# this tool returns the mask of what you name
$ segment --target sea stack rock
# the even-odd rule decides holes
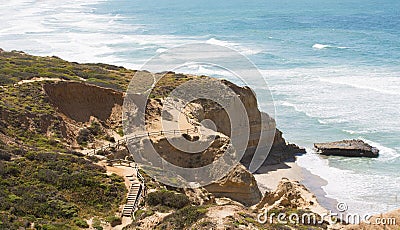
[[[317,150],[317,153],[324,155],[344,156],[349,157],[364,157],[375,158],[379,156],[379,151],[377,148],[373,147],[361,140],[345,140],[341,141],[324,143],[315,143],[314,146]]]

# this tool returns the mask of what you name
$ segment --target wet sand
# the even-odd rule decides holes
[[[299,166],[297,164],[294,160],[287,162],[275,165],[263,166],[254,174],[260,189],[263,194],[267,191],[274,191],[277,187],[282,178],[287,178],[290,180],[298,181],[302,184],[313,193],[317,197],[318,201],[322,206],[328,210],[336,211],[337,200],[333,199],[326,196],[327,195],[323,189],[323,186],[327,185],[327,182],[318,176],[314,175],[306,169]]]

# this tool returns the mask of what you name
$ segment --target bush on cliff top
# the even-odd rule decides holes
[[[84,159],[69,155],[61,155],[56,153],[34,152],[30,152],[26,154],[26,158],[21,158],[10,162],[0,161],[0,212],[7,213],[17,217],[5,220],[1,220],[4,226],[12,225],[15,222],[26,220],[33,222],[41,220],[49,223],[53,221],[74,223],[73,218],[79,216],[96,215],[101,217],[105,217],[116,212],[123,200],[126,189],[123,182],[123,179],[115,175],[107,176],[103,168],[92,163]]]
[[[146,202],[151,206],[158,206],[156,205],[166,206],[172,208],[179,209],[184,207],[190,204],[189,198],[184,194],[178,193],[176,193],[172,191],[164,190],[159,190],[161,191],[157,191],[149,193],[146,198]]]
[[[56,57],[44,57],[34,56],[19,52],[8,52],[2,51],[0,54],[0,85],[11,85],[23,80],[28,80],[35,77],[56,78],[67,80],[77,80],[86,79],[87,82],[97,85],[124,91],[127,87],[132,76],[136,71],[127,69],[120,67],[104,64],[80,64],[73,62],[68,62]]]
[[[206,212],[207,212],[207,208],[203,206],[195,207],[197,206],[187,206],[181,209],[180,209],[164,218],[163,222],[159,224],[156,228],[157,229],[185,229],[189,227],[194,223],[203,217],[204,217]]]

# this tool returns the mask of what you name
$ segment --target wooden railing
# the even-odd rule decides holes
[[[140,173],[138,165],[135,163],[134,167],[136,172],[136,176],[138,179],[140,183],[133,183],[130,188],[130,190],[128,194],[128,198],[127,202],[124,207],[122,212],[122,216],[128,216],[132,218],[134,218],[134,214],[140,203],[140,199],[146,195],[146,188],[145,181],[144,177]],[[134,201],[131,200],[132,197],[134,197]]]
[[[188,129],[175,130],[159,131],[148,132],[139,134],[135,134],[130,136],[125,136],[125,137],[118,140],[114,143],[110,143],[101,147],[93,149],[92,151],[87,154],[89,155],[96,155],[97,152],[102,151],[106,151],[110,149],[119,147],[120,145],[124,145],[130,141],[138,139],[145,137],[155,136],[168,135],[180,135],[184,134],[197,133],[199,128],[195,127],[194,128]]]

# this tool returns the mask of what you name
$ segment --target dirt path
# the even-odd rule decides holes
[[[22,80],[16,83],[16,84],[20,85],[28,83],[38,82],[43,81],[55,81],[53,82],[65,81],[65,80],[58,78],[54,78],[38,77],[33,77],[32,79],[26,80]],[[79,78],[79,80],[84,81],[85,81],[87,80],[83,78]]]
[[[19,85],[25,84],[28,83],[43,81],[52,81],[56,82],[63,81],[62,79],[58,78],[50,78],[38,77],[34,77],[34,78],[27,80],[22,80],[17,83]]]

